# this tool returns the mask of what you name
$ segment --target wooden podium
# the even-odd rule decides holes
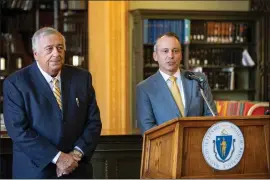
[[[176,179],[181,178],[259,178],[270,178],[270,137],[270,116],[231,116],[229,117],[191,117],[178,119],[174,119],[170,121],[145,132],[143,146],[141,168],[141,178],[156,178],[161,179],[168,178],[172,178]],[[242,158],[238,164],[233,168],[229,170],[216,170],[209,166],[205,160],[202,153],[202,142],[205,134],[212,125],[221,121],[228,121],[233,123],[240,128],[243,134],[245,146]]]

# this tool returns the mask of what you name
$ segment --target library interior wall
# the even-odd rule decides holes
[[[129,10],[138,9],[160,9],[183,10],[202,10],[225,11],[249,11],[249,0],[230,1],[230,0],[225,1],[219,0],[221,1],[88,1],[89,11],[89,69],[93,76],[93,84],[96,91],[97,100],[100,108],[102,121],[105,129],[112,129],[113,134],[117,134],[117,131],[124,131],[128,132],[131,128],[132,114],[133,107],[132,106],[131,98],[133,94],[132,84],[132,68],[130,67],[132,58],[132,35],[133,21],[131,16],[128,12]],[[114,51],[109,49],[114,48]]]

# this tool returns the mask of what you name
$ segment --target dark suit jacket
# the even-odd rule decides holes
[[[51,161],[56,155],[60,151],[68,153],[77,145],[84,152],[85,156],[83,161],[88,162],[93,154],[99,139],[101,130],[101,124],[99,108],[98,108],[90,74],[88,71],[66,65],[63,66],[61,73],[61,85],[63,112],[60,109],[49,85],[38,68],[35,61],[33,64],[9,76],[4,82],[3,93],[4,91],[4,119],[8,133],[13,142],[13,178],[46,178],[55,177],[56,167]],[[76,98],[79,98],[79,107],[76,102]]]
[[[181,117],[181,114],[176,103],[175,102],[170,90],[159,71],[153,75],[148,78],[137,85],[136,92],[136,113],[139,126],[142,134],[147,130],[153,127],[161,124],[175,118]],[[185,70],[181,69],[180,74],[184,91],[185,97],[185,116],[210,116],[212,115],[209,109],[203,99],[200,93],[197,81],[193,80],[189,80],[184,77]],[[204,92],[215,114],[217,114],[216,106],[213,100],[212,94],[205,75],[201,73],[194,73],[198,76],[200,76],[205,79],[205,83],[203,83]]]

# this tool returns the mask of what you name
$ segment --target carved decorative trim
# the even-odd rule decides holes
[[[266,12],[270,12],[270,1],[266,0],[250,0],[250,10],[253,11]]]

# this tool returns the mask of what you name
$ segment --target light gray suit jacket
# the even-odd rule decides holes
[[[142,134],[149,129],[153,127],[161,124],[175,118],[181,117],[181,114],[174,100],[170,90],[159,71],[156,72],[156,73],[138,84],[136,90],[136,114],[140,129]],[[198,82],[194,80],[190,80],[184,77],[185,70],[181,69],[180,71],[185,97],[185,116],[212,116],[212,115],[202,97],[199,89]],[[203,84],[204,92],[207,99],[215,114],[217,114],[216,106],[214,102],[208,82],[206,76],[202,73],[196,73],[195,74],[205,79],[205,81]]]

